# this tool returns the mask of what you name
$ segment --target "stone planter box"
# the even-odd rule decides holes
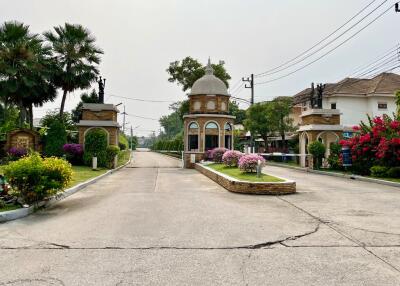
[[[296,192],[296,182],[280,178],[286,181],[280,182],[255,182],[241,181],[216,171],[200,163],[195,163],[195,169],[206,176],[222,186],[229,191],[237,193],[251,194],[268,195],[279,195],[292,194]]]

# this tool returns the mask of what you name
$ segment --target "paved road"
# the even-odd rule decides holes
[[[396,188],[299,172],[275,167],[266,167],[265,172],[298,180],[299,194],[279,197],[265,196],[251,196],[230,193],[195,171],[178,168],[180,161],[165,156],[148,152],[136,152],[131,165],[50,208],[21,220],[0,224],[0,285],[297,285],[400,285],[400,190]]]

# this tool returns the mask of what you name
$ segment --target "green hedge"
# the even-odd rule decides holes
[[[67,133],[64,125],[61,121],[57,120],[54,120],[50,125],[45,138],[45,148],[44,152],[46,156],[50,157],[51,156],[62,157],[64,153],[63,151],[63,147],[67,142]]]
[[[85,138],[84,150],[84,154],[83,158],[85,165],[92,166],[92,157],[97,157],[98,167],[107,167],[107,144],[108,146],[107,138],[107,134],[104,130],[96,128],[97,129],[92,129],[87,132]]]
[[[25,203],[30,203],[42,200],[50,195],[54,194],[64,189],[68,185],[72,178],[72,166],[66,161],[56,157],[42,159],[38,153],[33,153],[14,162],[12,162],[4,168],[4,173],[13,190]]]

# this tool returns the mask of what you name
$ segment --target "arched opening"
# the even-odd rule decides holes
[[[105,131],[107,135],[107,143],[109,146],[110,142],[110,136],[109,131],[102,127],[91,127],[89,128],[84,131],[83,140],[83,145],[84,145],[87,133],[91,130],[99,129]]]
[[[224,127],[225,137],[224,135],[225,148],[230,149],[230,150],[233,149],[232,146],[232,140],[233,142],[232,133],[232,125],[230,123],[226,123]]]
[[[191,122],[188,126],[188,134],[187,143],[188,141],[187,147],[187,151],[199,152],[199,126],[197,122]]]
[[[219,147],[219,127],[217,123],[215,122],[207,122],[205,126],[205,151],[213,149]]]
[[[330,154],[330,148],[333,143],[338,143],[339,139],[339,136],[334,132],[330,131],[324,131],[320,133],[319,133],[317,137],[317,140],[324,144],[325,148],[325,158],[328,158]]]

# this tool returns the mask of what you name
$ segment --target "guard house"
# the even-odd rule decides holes
[[[82,107],[82,118],[77,125],[79,133],[79,144],[84,144],[86,134],[89,130],[98,128],[106,131],[109,145],[118,145],[119,141],[118,139],[119,135],[119,125],[117,119],[118,110],[116,106],[112,104],[94,103],[85,103]]]
[[[219,147],[224,147],[228,149],[233,149],[233,125],[235,117],[228,114],[230,96],[228,93],[227,88],[223,81],[213,75],[213,69],[209,60],[205,71],[205,75],[194,83],[189,94],[189,114],[184,116],[184,166],[187,168],[193,168],[194,163],[201,161],[204,157],[206,151]]]

